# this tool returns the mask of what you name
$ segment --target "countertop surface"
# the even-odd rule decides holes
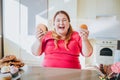
[[[98,76],[98,72],[95,70],[85,69],[81,70],[77,69],[72,69],[58,68],[44,68],[37,66],[26,66],[24,67],[23,68],[23,69],[20,74],[21,75],[19,80],[99,80]]]

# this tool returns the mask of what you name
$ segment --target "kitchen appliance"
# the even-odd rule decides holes
[[[94,49],[95,51],[94,55],[95,59],[95,63],[99,65],[102,64],[108,64],[106,65],[113,64],[114,63],[114,59],[115,51],[117,47],[117,40],[111,39],[96,39],[95,42],[95,49]]]

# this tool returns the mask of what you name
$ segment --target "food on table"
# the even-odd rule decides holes
[[[1,69],[1,73],[6,73],[10,72],[10,70],[9,66],[3,66]]]
[[[18,68],[14,66],[10,66],[10,73],[12,74],[12,78],[13,77],[19,76],[18,75],[19,68]]]
[[[12,80],[12,77],[10,73],[5,73],[7,74],[0,74],[0,80]]]
[[[10,55],[3,57],[0,61],[0,63],[9,61],[13,60],[17,60],[16,56],[12,55]]]
[[[2,59],[0,59],[0,69],[1,69],[0,74],[1,77],[0,77],[0,80],[11,80],[11,77],[15,77],[18,76],[18,73],[21,67],[23,67],[24,66],[24,63],[20,60],[16,58],[16,56],[13,55],[8,55],[2,58]],[[11,74],[9,76],[7,75],[7,76],[5,74],[8,74],[8,73]],[[6,79],[7,77],[8,79]],[[11,75],[11,76],[10,76]]]
[[[19,68],[24,66],[24,63],[20,60],[15,57],[17,56],[12,55],[8,55],[4,57],[0,60],[0,68],[2,68],[4,66],[9,66],[13,65]]]

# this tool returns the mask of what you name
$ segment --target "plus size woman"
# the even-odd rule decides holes
[[[61,11],[56,12],[56,13],[53,18],[53,23],[54,29],[53,31],[49,31],[45,32],[41,30],[37,31],[37,35],[36,33],[37,38],[32,47],[32,53],[37,56],[39,56],[43,54],[45,54],[43,62],[43,66],[46,67],[51,67],[62,68],[66,68],[81,69],[81,65],[79,59],[80,54],[81,54],[86,57],[90,56],[92,54],[93,50],[92,46],[89,41],[88,39],[89,33],[89,31],[85,29],[80,29],[80,31],[78,32],[73,30],[71,25],[70,22],[70,18],[67,12],[61,10]]]

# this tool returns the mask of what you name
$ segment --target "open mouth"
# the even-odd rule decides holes
[[[59,27],[59,29],[64,29],[66,27]]]

